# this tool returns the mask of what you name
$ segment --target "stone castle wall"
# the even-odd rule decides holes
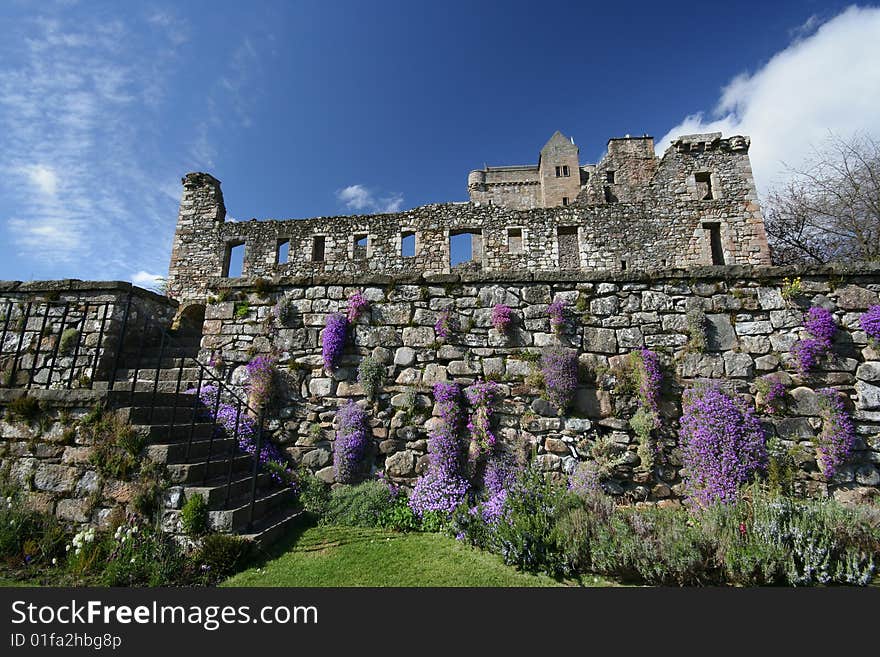
[[[334,411],[348,399],[364,399],[355,375],[360,360],[368,354],[383,364],[388,377],[371,415],[373,436],[369,465],[408,485],[427,467],[427,437],[433,425],[431,387],[437,381],[453,380],[466,384],[481,378],[499,381],[503,397],[494,415],[501,439],[535,449],[540,467],[560,477],[582,461],[596,461],[596,443],[609,444],[614,463],[605,487],[631,499],[664,499],[682,494],[677,428],[682,388],[698,378],[724,379],[732,390],[754,396],[756,377],[775,372],[789,386],[787,412],[763,418],[771,435],[778,437],[799,465],[798,486],[806,492],[846,494],[880,486],[880,352],[870,346],[858,325],[859,315],[880,300],[880,268],[838,270],[755,267],[712,267],[685,272],[623,273],[615,275],[512,273],[501,275],[478,273],[394,277],[335,275],[280,279],[262,298],[252,291],[252,281],[213,280],[210,292],[220,301],[207,305],[201,359],[222,357],[224,373],[237,385],[245,382],[244,364],[257,354],[275,353],[282,375],[280,402],[271,425],[275,436],[293,457],[331,483]],[[634,399],[614,392],[614,370],[630,352],[644,346],[660,353],[666,369],[663,402],[663,456],[650,472],[640,466],[636,440],[627,422],[634,409]],[[813,441],[821,426],[815,389],[833,385],[849,398],[859,437],[853,456],[830,483],[818,472]],[[577,349],[583,372],[572,409],[561,417],[543,398],[531,374],[542,351],[556,344]],[[831,354],[812,377],[795,374],[788,350],[802,334],[803,313],[812,304],[832,309],[839,327]],[[360,289],[370,301],[370,311],[357,322],[339,369],[329,375],[322,369],[320,336],[328,313],[346,309],[347,298]],[[492,329],[490,315],[496,302],[514,308],[515,329],[509,338]],[[692,350],[687,312],[695,307],[705,315],[706,351]],[[567,326],[560,337],[551,332],[546,308],[554,298],[568,301]],[[439,312],[449,309],[462,326],[445,341],[434,330]],[[293,316],[285,326],[273,319],[272,308],[282,296],[294,306]],[[803,295],[786,300],[784,277],[802,277]]]
[[[768,265],[770,261],[763,221],[753,185],[745,140],[734,138],[725,141],[710,135],[707,141],[677,143],[661,161],[651,181],[650,194],[635,194],[636,186],[627,184],[626,163],[643,162],[641,150],[623,146],[611,150],[611,159],[600,164],[577,201],[571,206],[522,210],[470,203],[429,205],[400,213],[297,220],[226,222],[220,183],[208,174],[187,174],[169,270],[169,295],[184,302],[205,300],[209,279],[226,275],[231,248],[244,244],[243,276],[271,278],[319,273],[354,274],[450,273],[450,237],[461,232],[471,232],[477,245],[471,267],[485,272],[574,270],[584,272],[685,268],[713,263],[712,230],[717,232],[724,264]],[[617,167],[612,192],[620,202],[605,202],[602,181],[612,166]],[[707,199],[696,174],[712,175],[714,195]],[[408,235],[415,235],[415,255],[404,255],[403,244]],[[279,263],[279,244],[289,244],[289,260]]]

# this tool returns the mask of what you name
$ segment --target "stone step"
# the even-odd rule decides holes
[[[192,424],[188,422],[184,423],[176,421],[173,426],[167,423],[163,424],[135,424],[134,428],[141,435],[145,436],[149,443],[161,445],[172,444],[181,444],[186,445],[190,440],[191,432],[193,442],[205,440],[210,440],[211,436],[217,434],[218,428],[214,422],[202,420]]]
[[[185,486],[187,495],[198,494],[205,498],[211,508],[221,510],[228,506],[235,508],[249,501],[253,478],[251,472],[245,472],[233,473],[231,480],[227,475],[216,476],[203,484],[191,484]],[[279,487],[267,472],[260,472],[257,477],[258,491],[258,496]]]
[[[181,379],[187,381],[198,381],[199,373],[199,368],[194,366],[185,366],[181,368],[159,368],[159,381],[167,381],[176,382],[179,373],[181,375]],[[156,377],[156,368],[152,367],[136,368],[121,368],[117,370],[116,381],[132,381],[137,373],[137,381],[154,381]],[[205,378],[209,379],[206,374]]]
[[[249,494],[230,503],[231,509],[216,511],[208,511],[212,529],[219,531],[238,533],[246,531],[250,517],[251,503]],[[289,486],[279,486],[268,491],[258,492],[258,496],[254,504],[254,513],[253,517],[255,525],[263,519],[282,507],[289,507],[293,505],[297,498],[295,491]]]
[[[200,485],[216,477],[226,477],[231,467],[234,473],[251,472],[253,465],[253,456],[245,453],[231,455],[212,457],[210,461],[206,460],[195,462],[166,464],[166,469],[170,481],[176,485],[196,484]]]
[[[304,515],[304,509],[294,507],[280,510],[256,522],[249,532],[241,535],[245,539],[252,541],[262,548],[268,546],[290,531]]]
[[[224,458],[236,454],[238,449],[236,440],[222,436],[218,436],[213,439],[201,440],[193,440],[190,445],[189,440],[171,443],[149,444],[146,449],[147,455],[153,460],[161,463],[174,464],[194,463],[206,460],[209,456],[212,460],[216,458]]]

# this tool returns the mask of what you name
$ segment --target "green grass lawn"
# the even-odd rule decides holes
[[[418,533],[403,534],[372,529],[332,526],[302,526],[272,550],[264,561],[230,578],[221,586],[291,586],[295,587],[386,586],[460,586],[512,587],[531,586],[559,586],[563,584],[547,576],[523,573],[503,564],[499,556],[477,550],[440,534]],[[614,585],[604,580],[591,577],[580,583],[592,586]]]

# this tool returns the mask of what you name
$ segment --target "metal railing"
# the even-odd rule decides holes
[[[84,388],[106,391],[108,399],[113,405],[140,408],[147,416],[137,421],[150,426],[151,435],[156,441],[186,445],[182,464],[203,466],[202,486],[211,481],[211,464],[225,456],[227,461],[223,510],[230,506],[237,463],[245,450],[241,443],[250,443],[253,453],[247,468],[250,472],[247,494],[234,496],[248,505],[247,529],[253,526],[260,475],[260,455],[263,449],[265,419],[262,409],[255,409],[210,366],[198,360],[195,345],[171,334],[166,327],[142,309],[137,321],[133,321],[132,298],[130,293],[127,299],[97,303],[88,301],[7,301],[0,325],[0,388],[37,389],[61,389]],[[193,449],[198,429],[206,424],[210,426],[205,452],[194,460]],[[233,443],[222,452],[216,449],[216,440],[222,436]],[[168,417],[155,425],[157,409],[163,409]],[[141,376],[146,370],[152,370],[144,380]],[[174,381],[173,392],[167,390]]]

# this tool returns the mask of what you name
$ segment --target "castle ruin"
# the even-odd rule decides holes
[[[748,155],[750,140],[742,136],[723,138],[720,133],[681,136],[658,158],[651,136],[609,139],[607,154],[595,165],[579,165],[577,145],[557,131],[542,149],[537,166],[488,167],[468,175],[469,202],[428,205],[397,213],[264,221],[227,222],[220,182],[207,173],[186,174],[169,270],[169,294],[181,300],[202,300],[212,279],[228,277],[232,250],[244,248],[242,276],[268,278],[319,273],[346,274],[450,274],[450,240],[461,233],[471,235],[470,268],[486,272],[535,271],[590,272],[687,268],[703,265],[769,265],[770,255]]]

